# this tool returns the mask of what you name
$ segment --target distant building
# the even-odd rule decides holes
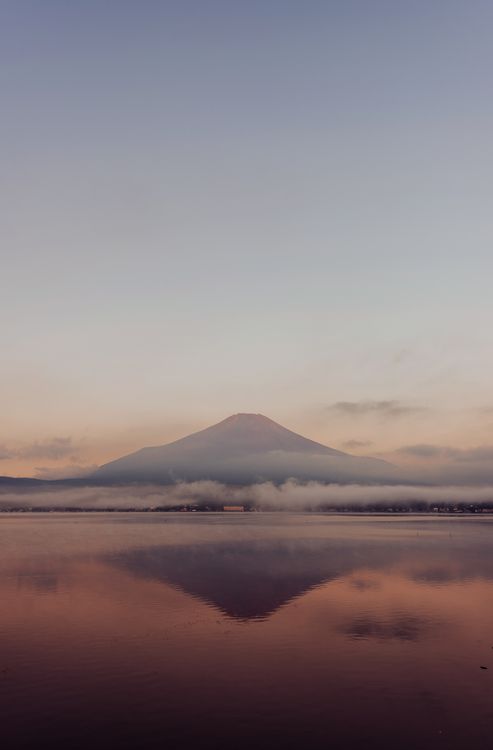
[[[230,511],[235,512],[244,512],[245,508],[241,505],[226,505],[224,506],[223,507],[223,511],[228,512]]]

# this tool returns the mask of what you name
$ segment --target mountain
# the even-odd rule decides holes
[[[355,457],[303,437],[260,414],[236,414],[215,425],[163,446],[148,447],[103,465],[91,476],[92,480],[105,483],[142,481],[168,483],[179,481],[213,480],[226,483],[245,484],[263,481],[282,482],[290,478],[306,481],[314,480],[325,482],[380,481],[391,476],[394,467],[379,459]]]

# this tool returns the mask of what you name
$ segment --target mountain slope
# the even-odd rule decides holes
[[[389,476],[393,468],[385,462],[376,459],[355,457],[302,437],[260,414],[236,414],[215,425],[166,445],[146,448],[101,466],[91,477],[95,480],[106,482],[152,481],[162,482],[212,480],[229,483],[242,484],[268,480],[278,482],[291,478],[322,481],[371,481]]]

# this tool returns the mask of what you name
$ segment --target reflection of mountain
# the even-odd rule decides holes
[[[104,465],[99,468],[92,477],[95,482],[148,481],[170,483],[178,480],[193,481],[208,479],[226,483],[247,484],[265,480],[282,481],[295,477],[300,480],[337,481],[364,481],[388,479],[393,473],[393,467],[384,461],[371,458],[357,457],[341,452],[305,438],[258,414],[236,414],[215,425],[166,445],[145,448]]]
[[[410,535],[414,526],[406,523],[406,536],[363,538],[357,536],[325,539],[283,539],[226,541],[174,546],[154,546],[115,553],[105,557],[107,561],[135,575],[167,583],[220,609],[229,616],[240,619],[265,618],[290,601],[320,584],[345,576],[355,575],[353,586],[364,591],[368,584],[357,577],[361,571],[389,570],[397,565],[399,573],[418,583],[441,585],[476,578],[493,579],[493,556],[489,534],[481,533],[479,528],[472,526],[465,533],[452,537],[441,533],[431,538]],[[436,530],[460,529],[455,525],[436,522]],[[355,628],[353,635],[370,627],[361,621]],[[397,621],[391,627],[392,632],[404,632]]]
[[[155,547],[111,555],[110,562],[126,569],[136,575],[168,583],[219,608],[228,615],[240,619],[264,618],[286,603],[322,583],[350,573],[362,567],[382,567],[398,554],[399,549],[368,542],[314,540],[304,541],[275,541],[266,542],[250,541],[201,544],[190,547]]]

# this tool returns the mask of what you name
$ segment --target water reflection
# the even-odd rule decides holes
[[[17,585],[19,589],[24,588],[30,588],[40,593],[57,593],[59,583],[57,574],[44,573],[22,573],[17,576]]]
[[[260,742],[290,747],[441,748],[488,747],[493,730],[493,557],[490,522],[327,518],[301,517],[266,517],[238,520],[221,517],[193,519],[133,517],[23,519],[0,521],[0,697],[4,746],[32,747],[42,735],[54,747],[172,747],[249,748]]]
[[[107,560],[137,576],[171,584],[189,594],[217,607],[228,616],[244,620],[266,618],[282,606],[321,584],[351,573],[364,565],[378,569],[398,557],[398,550],[385,549],[380,545],[372,545],[359,541],[357,545],[325,540],[282,541],[275,539],[268,542],[237,542],[233,544],[225,542],[174,547],[168,546],[138,549],[113,555]]]
[[[471,539],[452,540],[448,537],[435,537],[431,545],[428,537],[381,538],[367,540],[357,535],[352,539],[274,539],[257,541],[214,542],[175,546],[169,545],[135,549],[112,554],[102,559],[139,577],[169,584],[205,602],[215,606],[228,616],[245,620],[266,618],[284,605],[321,584],[347,577],[354,588],[362,591],[380,586],[377,580],[358,576],[360,571],[387,571],[398,568],[403,575],[419,583],[439,584],[483,578],[493,579],[493,563],[489,539],[474,538],[472,555]]]
[[[430,623],[423,618],[419,618],[409,613],[407,614],[400,613],[387,620],[380,620],[366,616],[360,616],[355,618],[345,625],[341,631],[352,638],[361,639],[375,638],[378,639],[396,639],[404,641],[417,641],[425,631],[429,629]]]

